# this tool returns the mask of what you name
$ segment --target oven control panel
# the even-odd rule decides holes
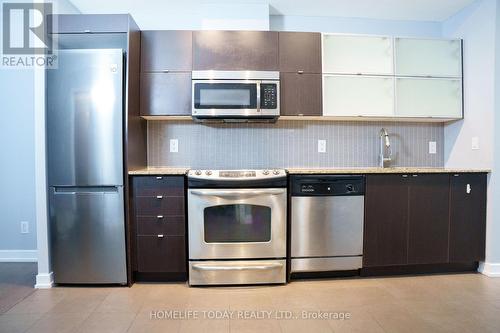
[[[267,179],[281,177],[286,177],[286,171],[281,169],[265,169],[263,170],[190,170],[188,173],[188,177],[200,179],[225,180],[249,180]]]
[[[219,171],[219,177],[226,178],[244,178],[242,177],[249,178],[256,177],[256,171]]]

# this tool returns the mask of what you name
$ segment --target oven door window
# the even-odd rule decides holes
[[[257,109],[257,84],[253,83],[195,83],[194,88],[194,103],[196,109]]]
[[[221,205],[208,207],[204,209],[204,237],[206,243],[227,243],[250,242],[269,242],[271,239],[271,208],[266,206],[243,204],[233,204],[231,205]]]

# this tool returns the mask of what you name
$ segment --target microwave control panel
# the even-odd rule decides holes
[[[278,97],[277,84],[273,83],[262,83],[260,86],[261,106],[260,104],[261,109],[276,109],[277,107],[277,99]]]

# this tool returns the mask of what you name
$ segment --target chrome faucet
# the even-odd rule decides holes
[[[390,141],[388,131],[384,128],[382,128],[379,133],[380,139],[380,146],[379,165],[381,168],[388,167],[390,163],[392,160],[392,153]]]

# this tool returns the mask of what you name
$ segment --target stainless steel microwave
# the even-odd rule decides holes
[[[192,117],[196,120],[202,121],[207,120],[244,121],[274,121],[280,116],[280,89],[279,72],[275,71],[193,71],[192,76]]]

